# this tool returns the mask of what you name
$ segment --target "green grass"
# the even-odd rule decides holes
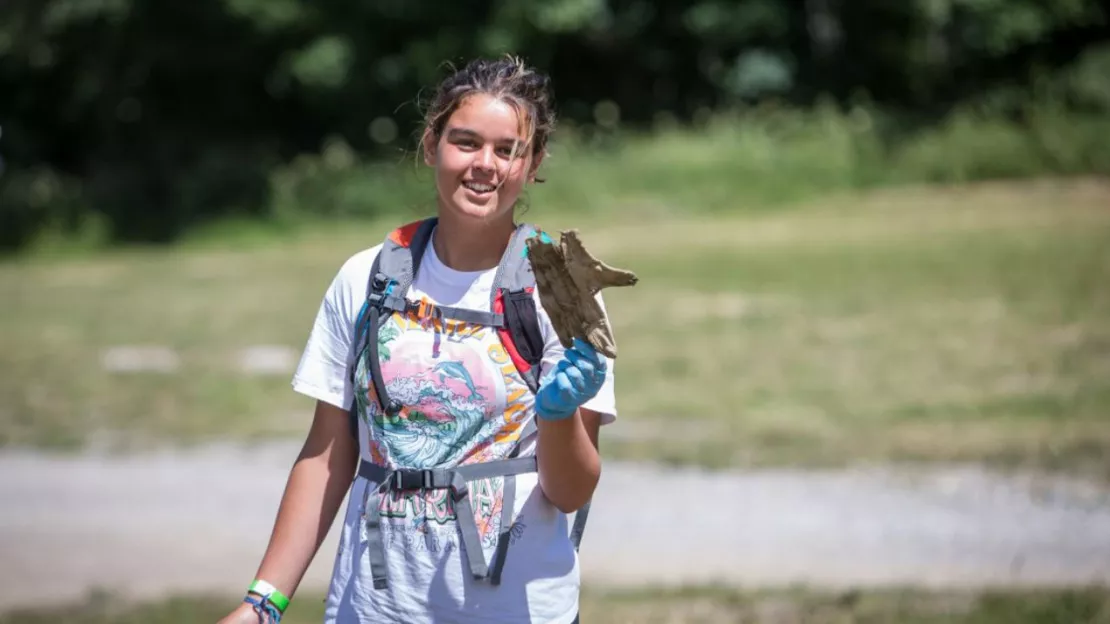
[[[720,465],[828,465],[853,460],[984,461],[995,465],[1044,468],[1110,476],[1110,184],[1083,180],[890,190],[864,195],[839,195],[778,211],[684,215],[676,208],[586,215],[530,213],[549,229],[576,225],[599,258],[639,273],[639,286],[605,291],[621,353],[616,366],[621,420],[602,436],[607,456]],[[285,344],[300,352],[322,293],[344,258],[381,240],[387,223],[321,225],[257,237],[200,237],[180,248],[53,256],[43,254],[1,264],[0,444],[73,448],[91,442],[141,446],[157,440],[188,443],[226,436],[302,435],[312,407],[289,389],[288,376],[250,378],[237,372],[230,361],[235,349],[254,344]],[[182,366],[177,374],[110,375],[98,364],[103,348],[119,344],[159,344],[179,350]]]
[[[655,439],[620,444],[621,453],[647,457],[701,458],[723,464],[839,462],[848,457],[863,459],[981,460],[1095,471],[1106,470],[1110,409],[1110,195],[1102,191],[1002,186],[964,193],[927,191],[881,195],[870,199],[729,224],[721,220],[665,228],[672,241],[656,256],[649,241],[638,251],[612,255],[649,275],[644,288],[613,295],[618,336],[636,355],[618,364],[626,388],[621,407],[639,422],[656,421],[655,429],[695,433]],[[647,226],[623,240],[647,237]],[[666,299],[659,294],[669,289],[682,294]]]
[[[580,612],[583,623],[630,624],[733,624],[785,624],[799,622],[810,624],[942,624],[1105,624],[1110,622],[1110,592],[1103,588],[990,592],[981,594],[908,590],[878,590],[862,592],[816,593],[805,591],[749,592],[720,588],[611,592],[584,591]],[[235,606],[235,600],[201,596],[179,597],[159,602],[132,604],[101,595],[75,606],[0,614],[0,624],[39,624],[62,621],[73,624],[161,624],[216,621]],[[321,596],[297,596],[283,620],[283,624],[307,624],[321,621],[323,608]]]

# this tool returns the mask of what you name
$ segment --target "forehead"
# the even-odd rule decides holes
[[[521,140],[525,139],[526,128],[523,120],[516,107],[509,102],[483,94],[475,94],[465,98],[451,115],[446,125],[446,131],[466,131],[478,134],[491,139],[500,139]]]

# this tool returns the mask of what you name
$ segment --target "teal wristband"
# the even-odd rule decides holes
[[[256,579],[248,588],[248,592],[256,593],[273,604],[277,608],[282,612],[286,610],[289,604],[289,599],[270,583],[260,579]]]

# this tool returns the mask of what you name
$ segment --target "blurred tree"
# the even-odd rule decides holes
[[[337,136],[359,153],[373,156],[412,145],[422,101],[450,64],[460,65],[476,55],[520,54],[553,74],[563,119],[584,123],[647,124],[662,112],[687,120],[707,109],[772,98],[805,105],[827,95],[844,102],[864,93],[881,107],[934,117],[961,100],[1010,93],[1012,112],[1047,73],[1067,68],[1058,83],[1076,105],[1107,109],[1106,80],[1107,8],[1098,0],[744,0],[512,0],[436,2],[429,0],[197,0],[185,3],[150,0],[7,0],[0,7],[0,153],[6,168],[0,175],[0,245],[18,248],[49,223],[81,227],[77,202],[55,203],[73,193],[35,194],[30,188],[44,178],[80,186],[85,208],[103,216],[115,241],[169,241],[194,224],[228,214],[266,214],[268,171],[300,153],[313,152]],[[33,209],[26,198],[41,198]]]

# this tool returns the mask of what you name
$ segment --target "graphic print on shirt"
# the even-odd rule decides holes
[[[531,394],[492,328],[450,320],[420,321],[412,311],[406,315],[394,314],[384,323],[378,335],[381,371],[389,394],[405,406],[395,417],[386,416],[379,408],[364,358],[357,367],[358,395],[369,434],[364,441],[371,460],[386,467],[419,469],[497,460],[506,457],[517,440],[532,402]],[[384,525],[393,527],[387,543],[407,542],[409,548],[439,550],[445,541],[458,541],[453,530],[439,534],[430,525],[443,525],[456,520],[450,489],[424,492],[393,492],[382,498],[379,509]],[[484,547],[492,548],[500,529],[504,477],[469,481],[469,498]]]

